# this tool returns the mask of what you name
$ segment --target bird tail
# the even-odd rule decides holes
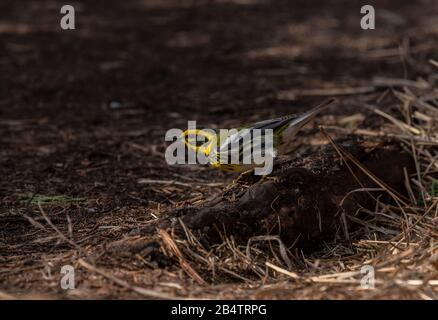
[[[323,102],[317,106],[293,119],[285,130],[283,134],[283,139],[288,140],[292,138],[297,134],[300,129],[310,121],[318,114],[324,110],[330,105],[337,100],[332,98]]]

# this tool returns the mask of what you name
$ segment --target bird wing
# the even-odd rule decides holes
[[[317,115],[324,110],[331,104],[337,100],[333,99],[328,99],[319,105],[304,113],[297,115],[291,119],[288,126],[282,133],[282,139],[288,140],[293,138],[297,134],[300,129],[310,121]]]
[[[274,130],[280,128],[291,121],[297,115],[288,115],[282,117],[271,119],[260,121],[247,126],[242,129],[270,129]]]
[[[233,148],[233,146],[238,146],[240,155],[244,154],[244,150],[251,150],[255,146],[250,144],[252,143],[252,130],[257,129],[262,129],[262,135],[264,135],[264,130],[272,129],[274,134],[274,146],[278,144],[279,140],[286,140],[290,139],[306,124],[333,102],[336,100],[330,99],[304,113],[287,115],[282,117],[260,121],[248,126],[246,126],[240,129],[236,133],[228,136],[223,142],[221,138],[216,152],[218,156],[225,158]],[[262,147],[264,146],[264,142],[260,142]]]
[[[239,145],[239,154],[242,154],[243,150],[251,147],[250,145],[252,142],[251,136],[254,129],[258,129],[262,130],[262,137],[266,132],[263,130],[272,129],[274,133],[274,139],[276,134],[281,132],[288,127],[291,122],[298,118],[301,115],[288,115],[282,117],[260,121],[246,127],[241,128],[236,133],[229,136],[224,140],[220,139],[220,142],[218,150],[219,153],[225,153],[232,149],[232,146],[236,146]]]

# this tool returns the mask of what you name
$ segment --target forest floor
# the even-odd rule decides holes
[[[75,1],[76,30],[60,30],[60,3],[52,0],[34,1],[1,1],[0,7],[0,298],[170,298],[275,299],[438,299],[438,150],[437,118],[438,96],[438,3],[434,1],[369,1],[376,8],[376,30],[360,29],[360,4],[355,1],[180,0]],[[408,154],[414,171],[401,167],[394,177],[403,182],[397,194],[373,177],[374,184],[353,192],[371,192],[377,188],[388,196],[374,198],[372,206],[336,218],[340,226],[305,247],[275,228],[250,226],[239,237],[239,230],[229,231],[224,225],[217,240],[203,235],[204,229],[192,230],[189,217],[206,211],[217,197],[232,202],[254,183],[251,179],[197,165],[168,165],[164,159],[166,130],[173,128],[186,129],[188,120],[223,129],[308,109],[328,97],[337,97],[339,102],[303,130],[294,145],[294,162],[306,153],[315,156],[324,148],[335,148],[328,138],[347,139],[354,137],[399,149]],[[378,170],[373,173],[380,179],[405,158],[393,151],[381,169],[373,156],[359,158]],[[75,290],[64,290],[60,285],[62,266],[73,265],[75,272]],[[373,266],[376,280],[374,289],[361,288],[362,266]],[[348,194],[344,193],[333,201],[340,208]],[[335,158],[336,165],[346,169],[344,161]],[[368,172],[359,163],[355,168],[364,174]],[[342,175],[336,185],[341,186],[348,175]],[[275,206],[268,213],[277,218]]]

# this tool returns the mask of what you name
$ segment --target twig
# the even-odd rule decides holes
[[[376,91],[374,86],[364,86],[362,87],[355,87],[333,88],[326,88],[303,90],[287,90],[278,92],[277,98],[281,100],[295,100],[299,96],[332,96],[353,95],[369,93]]]
[[[266,261],[265,265],[270,268],[278,272],[288,276],[294,279],[300,279],[301,277],[297,274],[293,272],[286,270],[271,263],[267,261]]]
[[[391,78],[379,77],[375,77],[373,80],[373,84],[376,86],[386,86],[390,87],[395,86],[399,86],[404,87],[402,86],[412,87],[420,89],[426,89],[430,87],[429,83],[423,80],[424,81],[416,81],[400,78]]]
[[[70,239],[67,238],[51,221],[47,216],[44,211],[40,203],[38,203],[38,206],[41,213],[43,217],[52,229],[65,241],[71,245],[75,248],[78,249],[80,248],[75,242]]]
[[[438,62],[432,59],[430,59],[429,62],[433,65],[438,68]]]
[[[254,236],[249,239],[247,243],[246,251],[246,255],[251,261],[250,250],[250,246],[252,242],[257,241],[276,241],[280,244],[279,245],[280,254],[283,260],[286,264],[288,268],[292,268],[292,264],[288,256],[285,246],[281,240],[278,236]]]
[[[8,293],[1,291],[0,292],[0,300],[17,300],[17,297]]]
[[[132,285],[127,282],[112,275],[105,271],[93,266],[84,260],[79,258],[78,262],[79,264],[90,271],[100,274],[106,278],[111,280],[118,285],[133,291],[145,297],[150,298],[154,298],[170,300],[181,299],[190,299],[188,298],[178,297],[174,296],[161,292],[159,292]]]
[[[178,258],[181,268],[193,279],[200,285],[205,285],[206,281],[196,272],[186,260],[173,239],[171,237],[165,230],[161,229],[158,232],[167,248]]]
[[[211,187],[219,187],[225,185],[222,183],[213,183],[195,182],[191,184],[173,180],[158,180],[141,178],[136,182],[139,184],[157,184],[172,185],[176,185],[188,187],[192,187],[195,185],[203,185]]]

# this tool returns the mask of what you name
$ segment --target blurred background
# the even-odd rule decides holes
[[[390,86],[401,86],[409,78],[415,87],[436,85],[437,75],[429,61],[438,57],[438,2],[434,0],[331,1],[207,0],[105,0],[68,2],[75,8],[75,30],[62,30],[60,26],[62,1],[2,0],[0,6],[0,207],[3,220],[0,232],[0,251],[1,287],[21,292],[28,290],[59,293],[50,282],[41,279],[39,270],[47,265],[49,260],[69,254],[66,248],[51,245],[53,240],[34,242],[39,237],[27,222],[17,222],[16,212],[26,212],[35,195],[68,195],[68,213],[75,229],[88,235],[81,244],[97,248],[102,242],[121,239],[139,224],[161,214],[163,209],[197,196],[201,200],[209,197],[195,188],[188,188],[183,192],[146,187],[138,181],[142,178],[168,180],[208,182],[203,188],[213,194],[222,183],[229,182],[233,176],[222,172],[184,166],[170,167],[164,161],[164,133],[171,128],[186,128],[188,120],[195,120],[205,125],[224,128],[304,110],[327,97],[336,96],[341,98],[343,109],[331,108],[332,116],[347,116],[363,111],[357,102],[376,100]],[[376,13],[376,30],[362,30],[360,7],[366,4],[374,5]],[[65,212],[56,207],[50,213],[54,222],[67,223]],[[32,271],[22,280],[13,272],[26,267]],[[104,291],[96,294],[107,297],[115,293]],[[367,125],[375,125],[371,116]]]

